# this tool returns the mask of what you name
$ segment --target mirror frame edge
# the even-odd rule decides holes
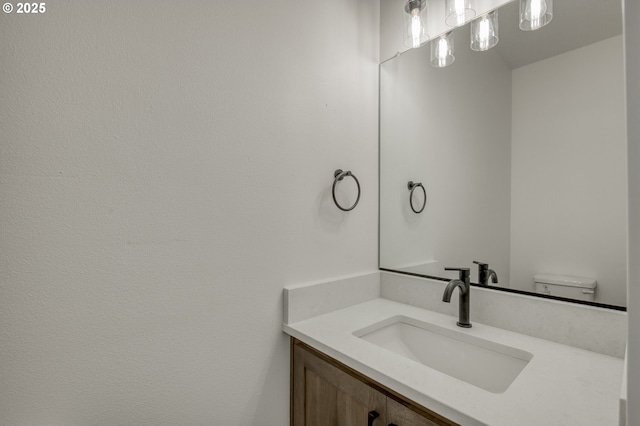
[[[446,278],[396,270],[382,267],[381,262],[381,189],[382,177],[380,172],[381,162],[381,158],[380,154],[381,148],[381,141],[380,134],[381,122],[380,118],[381,112],[380,96],[381,82],[380,76],[381,72],[381,68],[383,64],[401,55],[406,52],[397,52],[395,55],[381,61],[378,65],[378,270],[382,272],[396,273],[423,279],[427,279],[446,282],[451,281]],[[471,282],[471,286],[485,288],[490,290],[499,291],[526,296],[552,300],[612,310],[622,312],[627,312],[627,307],[583,300],[573,299],[514,289],[508,287],[486,286]]]

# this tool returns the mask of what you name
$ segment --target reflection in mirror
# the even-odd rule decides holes
[[[469,48],[469,25],[456,29],[456,62],[446,68],[431,67],[429,45],[408,51],[380,65],[380,268],[448,279],[455,277],[444,271],[445,267],[473,267],[472,281],[478,283],[478,262],[495,271],[500,281],[488,285],[625,307],[626,303],[626,238],[627,232],[626,149],[621,6],[619,0],[566,0],[555,4],[553,22],[538,31],[519,31],[517,1],[500,8],[500,41],[494,49],[476,53]],[[407,201],[408,181],[422,182],[428,197],[425,210],[416,215]]]

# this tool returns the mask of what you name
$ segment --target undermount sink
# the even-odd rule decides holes
[[[494,393],[504,393],[533,357],[532,353],[473,336],[471,329],[467,332],[456,331],[403,316],[395,316],[354,332],[355,336],[460,380]]]

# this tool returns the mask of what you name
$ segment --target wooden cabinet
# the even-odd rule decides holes
[[[301,342],[292,338],[291,343],[292,368],[291,387],[291,426],[453,426],[457,424],[401,396],[380,384]]]
[[[399,426],[428,426],[451,425],[455,423],[449,421],[446,423],[438,423],[425,417],[413,410],[401,404],[392,398],[387,398],[387,417],[389,424],[393,424]]]
[[[381,415],[374,424],[382,424],[386,426],[384,414],[386,410],[386,396],[312,353],[298,344],[294,344],[293,379],[293,425],[300,426],[307,426],[368,425],[369,412],[375,412]]]

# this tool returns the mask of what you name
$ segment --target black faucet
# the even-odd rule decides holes
[[[472,327],[470,320],[470,268],[452,268],[446,267],[445,270],[454,270],[459,271],[459,279],[451,280],[446,287],[443,296],[443,302],[450,303],[451,296],[455,288],[459,287],[459,319],[456,324],[461,327],[468,328]]]
[[[483,263],[478,261],[472,261],[479,266],[478,277],[478,284],[484,286],[488,286],[489,282],[490,278],[493,284],[498,283],[498,278],[496,273],[493,269],[489,269],[487,263]]]

